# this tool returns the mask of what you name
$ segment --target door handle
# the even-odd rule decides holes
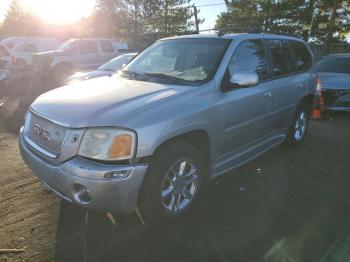
[[[301,83],[299,84],[297,84],[296,87],[298,89],[300,89],[304,87],[305,86]]]
[[[264,93],[264,97],[268,98],[271,97],[272,97],[272,93],[273,92],[269,91]]]

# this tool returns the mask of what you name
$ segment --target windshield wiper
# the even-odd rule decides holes
[[[168,80],[169,80],[177,84],[183,84],[183,82],[187,80],[180,78],[161,73],[144,73],[145,76],[154,77],[162,78]]]
[[[121,72],[125,74],[125,73],[131,78],[129,79],[135,80],[135,76],[139,77],[142,76],[142,75],[136,72],[128,70],[121,70]]]

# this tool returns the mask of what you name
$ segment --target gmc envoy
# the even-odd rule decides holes
[[[90,210],[128,213],[137,206],[148,220],[159,222],[173,220],[184,215],[192,208],[207,180],[226,173],[285,141],[292,145],[299,145],[305,137],[313,104],[316,85],[316,74],[313,68],[314,60],[309,47],[300,39],[288,36],[264,34],[234,34],[221,36],[211,35],[191,35],[161,39],[149,47],[128,64],[120,73],[112,77],[105,77],[70,84],[43,94],[34,101],[26,115],[19,139],[22,156],[35,175],[51,190],[64,199]]]

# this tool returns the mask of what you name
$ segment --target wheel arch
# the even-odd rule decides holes
[[[304,103],[305,104],[309,107],[311,113],[311,111],[314,105],[314,101],[315,97],[313,94],[309,94],[307,95],[301,99],[301,100],[298,105],[298,107],[302,104]]]
[[[174,143],[176,143],[180,141],[191,144],[193,146],[197,149],[198,149],[201,154],[203,157],[205,163],[207,163],[206,168],[207,168],[207,172],[206,172],[209,176],[210,172],[211,162],[212,162],[211,149],[210,137],[207,131],[203,129],[197,129],[189,131],[188,131],[181,134],[178,134],[168,138],[157,145],[152,155],[153,156],[161,151],[163,147],[169,146]]]

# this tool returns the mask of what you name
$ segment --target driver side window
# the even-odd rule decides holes
[[[264,46],[262,40],[248,40],[239,44],[234,53],[229,63],[228,68],[229,73],[231,78],[233,73],[242,72],[246,72],[248,73],[255,72],[259,75],[259,80],[263,80],[268,78],[268,73],[267,60]]]

